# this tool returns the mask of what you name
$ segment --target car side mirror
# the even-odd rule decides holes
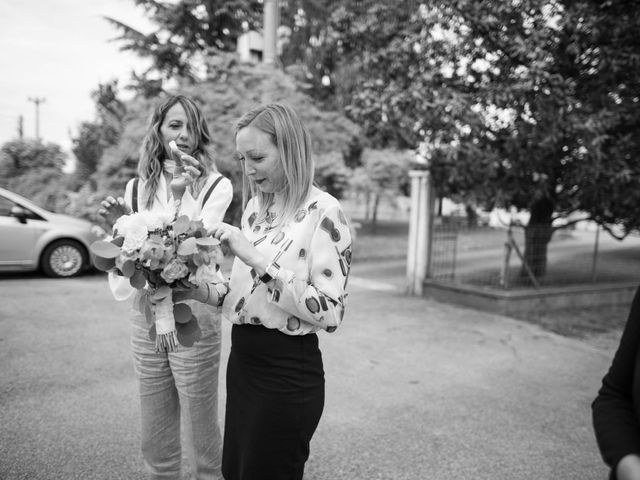
[[[13,206],[10,211],[10,215],[17,218],[19,222],[25,224],[27,220],[28,214],[28,212],[23,208],[19,206]]]

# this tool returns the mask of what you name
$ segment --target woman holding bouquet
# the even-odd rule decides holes
[[[295,112],[284,104],[271,104],[251,110],[241,118],[236,127],[236,150],[244,175],[244,211],[240,229],[221,222],[210,230],[215,237],[227,244],[235,256],[228,293],[223,303],[223,315],[232,322],[232,344],[227,373],[227,394],[222,469],[225,480],[301,480],[309,451],[309,444],[320,419],[324,404],[324,370],[316,332],[322,330],[333,332],[342,321],[347,295],[345,291],[351,260],[351,239],[346,219],[338,200],[313,186],[314,169],[309,135]],[[253,197],[247,202],[249,191]]]
[[[186,301],[196,318],[202,336],[189,347],[180,346],[174,351],[157,352],[156,342],[150,337],[150,326],[140,305],[144,290],[133,290],[126,278],[110,274],[110,284],[115,297],[120,300],[133,297],[132,320],[132,346],[135,368],[139,381],[142,428],[142,452],[153,478],[181,479],[181,423],[191,475],[198,479],[220,479],[221,437],[218,422],[218,377],[220,346],[220,317],[214,285],[204,284],[197,288],[187,288],[173,291],[173,301]],[[162,216],[179,214],[202,220],[206,228],[222,220],[232,198],[231,182],[219,174],[209,153],[210,135],[204,116],[196,104],[187,97],[179,95],[168,99],[155,109],[142,145],[138,169],[139,179],[132,179],[127,184],[124,197],[117,200],[111,197],[102,202],[101,214],[112,221],[119,216],[134,210]]]

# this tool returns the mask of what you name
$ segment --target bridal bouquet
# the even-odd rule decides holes
[[[115,223],[113,239],[109,241],[96,241],[90,247],[95,266],[102,271],[113,272],[128,278],[132,287],[142,290],[137,308],[144,313],[151,326],[150,335],[155,336],[157,352],[176,350],[178,344],[191,347],[200,334],[196,319],[187,303],[173,304],[171,287],[181,286],[187,287],[223,281],[216,260],[220,253],[219,240],[208,236],[202,222],[192,220],[186,215],[177,216],[171,212],[161,213],[144,211],[121,216]]]

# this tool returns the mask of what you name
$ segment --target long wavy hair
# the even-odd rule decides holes
[[[251,126],[266,133],[278,150],[285,177],[283,211],[278,223],[282,226],[292,218],[310,194],[313,185],[314,171],[314,164],[311,153],[311,142],[309,133],[293,108],[286,104],[280,103],[273,103],[257,107],[245,113],[235,125],[235,137],[241,129]],[[257,220],[261,221],[266,218],[268,209],[274,199],[274,193],[264,193],[257,188],[255,182],[246,175],[244,162],[242,162],[243,176],[243,209],[251,197],[256,197],[258,204]]]
[[[201,110],[192,99],[183,95],[176,95],[170,97],[156,107],[151,117],[140,151],[140,159],[138,165],[138,174],[145,183],[144,202],[147,208],[152,208],[162,174],[165,159],[170,158],[170,153],[166,151],[161,131],[161,127],[169,110],[178,103],[184,108],[187,118],[187,127],[190,137],[195,138],[195,147],[191,155],[198,160],[201,174],[190,188],[193,198],[197,197],[211,173],[217,171],[216,166],[210,151],[211,138],[206,120]]]

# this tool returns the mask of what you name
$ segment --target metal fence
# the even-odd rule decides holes
[[[525,242],[523,229],[519,227],[506,228],[470,227],[463,221],[440,218],[434,229],[431,263],[431,277],[436,281],[496,287],[507,289],[521,287],[599,283],[640,282],[640,236],[631,236],[621,241],[594,227],[587,229],[563,229],[555,231],[547,247],[546,271],[541,273],[535,265],[529,265],[525,260]]]

